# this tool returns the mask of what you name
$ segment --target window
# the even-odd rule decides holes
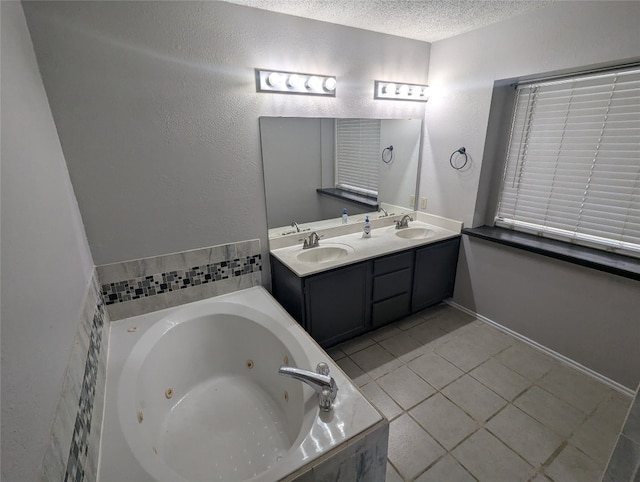
[[[516,102],[495,221],[495,225],[640,257],[640,68],[612,71],[555,80],[516,85]]]
[[[336,187],[374,197],[378,195],[380,133],[381,121],[374,119],[338,119],[336,123]]]

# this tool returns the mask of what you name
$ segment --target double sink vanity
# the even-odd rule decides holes
[[[401,214],[373,219],[370,238],[362,237],[363,222],[356,218],[346,225],[308,230],[271,238],[272,294],[321,346],[328,347],[406,316],[452,296],[460,241],[461,223],[425,213],[405,211]],[[313,247],[303,247],[306,239],[308,245],[318,243]],[[396,227],[404,219],[403,227]]]

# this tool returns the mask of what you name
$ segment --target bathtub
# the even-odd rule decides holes
[[[262,287],[253,288],[112,323],[107,378],[106,404],[98,481],[106,482],[127,480],[171,482],[186,481],[274,481],[292,479],[319,460],[324,460],[355,437],[386,421],[332,361]],[[300,381],[277,374],[282,364],[313,370],[318,362],[327,362],[339,388],[332,412],[320,412],[317,396],[313,389]]]

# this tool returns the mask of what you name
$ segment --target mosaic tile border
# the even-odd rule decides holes
[[[87,287],[56,410],[48,446],[43,459],[41,480],[96,482],[97,471],[103,415],[108,344],[109,318],[101,296],[97,273],[94,269]]]
[[[94,404],[100,359],[100,352],[102,344],[102,337],[104,322],[104,304],[100,302],[96,308],[91,326],[90,339],[77,413],[67,463],[64,482],[74,482],[86,480],[85,475],[89,446],[89,437],[91,430]]]
[[[124,302],[180,290],[257,272],[262,271],[262,264],[261,253],[244,257],[212,263],[183,270],[176,270],[110,283],[102,284],[102,294],[107,305]]]

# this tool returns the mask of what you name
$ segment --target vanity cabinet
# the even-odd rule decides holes
[[[415,312],[440,302],[453,295],[459,248],[460,238],[458,237],[416,249],[415,257],[414,278],[412,296],[411,311]]]
[[[272,254],[271,259],[273,295],[286,310],[290,313],[321,346],[328,347],[384,325],[439,302],[453,295],[460,236],[449,239],[333,269],[325,272],[299,277]]]
[[[411,291],[412,287],[414,255],[413,251],[406,251],[373,260],[373,282],[372,305],[372,327],[376,328],[409,314],[411,306]]]
[[[350,265],[325,272],[300,278],[275,257],[271,256],[273,296],[303,327],[321,346],[330,346],[358,335],[368,330],[370,326],[371,261],[367,261]]]

